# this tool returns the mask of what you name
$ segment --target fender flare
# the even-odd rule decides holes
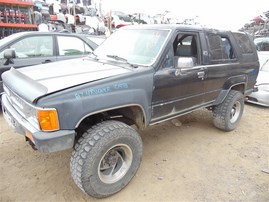
[[[240,75],[238,76],[234,76],[227,79],[224,84],[221,91],[220,92],[217,98],[213,103],[213,105],[217,105],[223,102],[223,101],[226,97],[231,89],[235,88],[237,86],[242,85],[244,86],[243,89],[240,90],[244,95],[246,90],[246,84],[248,79],[247,75]]]

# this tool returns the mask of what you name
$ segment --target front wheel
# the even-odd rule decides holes
[[[244,100],[243,95],[240,91],[231,90],[226,97],[222,103],[213,108],[213,124],[218,128],[225,131],[230,131],[235,129],[239,122],[243,113],[244,107]]]
[[[72,176],[75,182],[81,190],[89,195],[97,198],[101,198],[109,196],[121,190],[128,184],[135,174],[140,165],[143,150],[142,141],[138,133],[132,128],[122,122],[114,121],[105,121],[94,126],[85,132],[78,141],[72,154],[70,166]]]

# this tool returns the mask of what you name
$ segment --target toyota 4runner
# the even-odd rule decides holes
[[[259,70],[259,64],[255,46],[250,36],[244,33],[177,25],[138,25],[121,28],[113,34],[93,52],[87,57],[19,69],[12,69],[6,72],[2,76],[5,92],[2,96],[2,111],[6,120],[14,130],[23,135],[34,147],[42,152],[53,152],[66,149],[73,148],[70,166],[71,174],[78,187],[87,194],[97,198],[109,196],[119,191],[127,185],[138,169],[141,161],[143,148],[141,138],[138,132],[148,126],[203,108],[212,109],[213,117],[213,124],[218,128],[225,131],[230,131],[236,128],[242,115],[244,107],[244,97],[250,94],[253,90]]]

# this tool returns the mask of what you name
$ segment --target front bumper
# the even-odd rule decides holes
[[[9,102],[5,93],[2,96],[2,110],[4,118],[13,130],[18,133],[24,135],[30,134],[33,137],[31,138],[32,142],[37,149],[42,152],[52,152],[59,151],[71,148],[73,147],[75,138],[75,134],[76,134],[74,130],[62,130],[50,132],[44,132],[37,129],[32,126],[30,122],[29,122],[17,112]]]
[[[0,81],[0,95],[3,94],[4,90],[3,89],[3,81]]]

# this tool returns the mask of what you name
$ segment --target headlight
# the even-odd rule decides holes
[[[261,91],[265,91],[269,92],[269,84],[261,84],[259,85],[258,86],[258,90]]]
[[[37,112],[37,117],[40,127],[41,130],[45,131],[49,131],[58,130],[59,128],[59,123],[57,111],[56,109],[38,109]]]
[[[53,108],[40,108],[33,105],[27,102],[18,96],[6,87],[4,85],[4,89],[7,95],[10,102],[19,114],[35,127],[36,129],[46,131],[52,131],[59,130],[59,123],[57,110]]]

